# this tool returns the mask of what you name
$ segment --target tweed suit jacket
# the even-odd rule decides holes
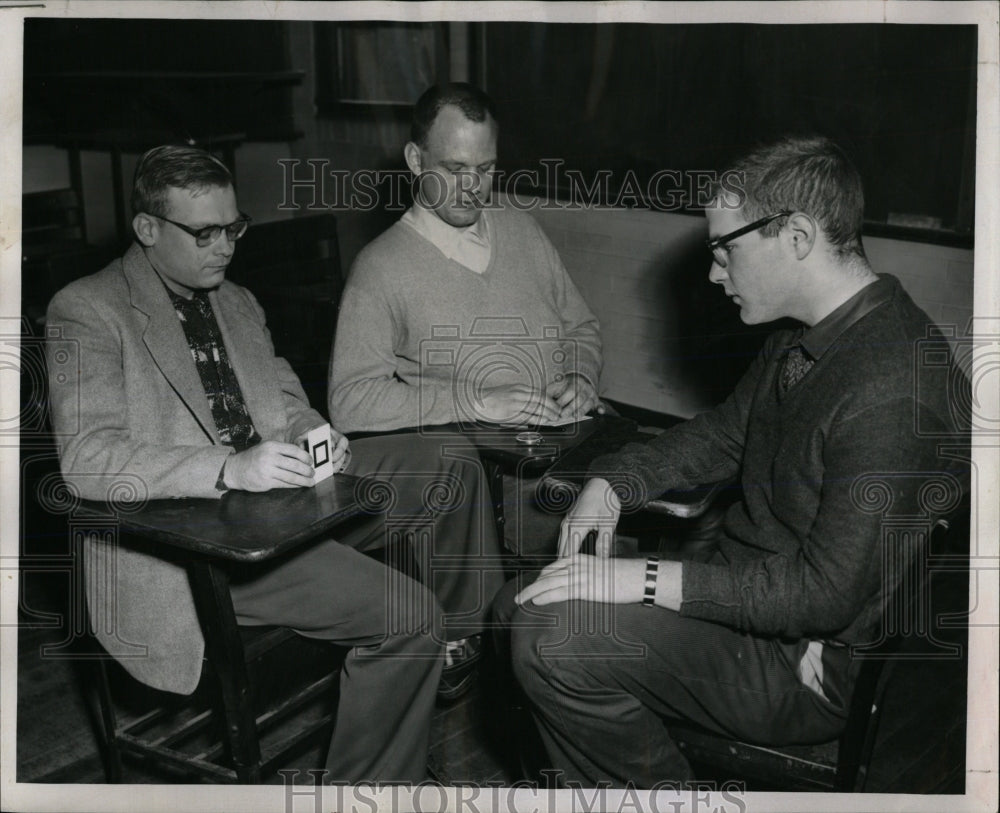
[[[58,292],[49,305],[46,328],[60,340],[50,345],[50,355],[70,342],[78,354],[79,365],[49,364],[50,407],[64,481],[84,499],[220,498],[216,483],[224,461],[234,450],[220,443],[207,399],[180,322],[167,293],[140,246],[135,244],[119,259],[94,275],[78,280]],[[85,545],[85,589],[94,632],[102,644],[136,678],[156,688],[186,694],[193,692],[200,678],[204,645],[184,564],[147,548],[90,538]],[[247,290],[227,281],[208,295],[253,423],[264,440],[290,441],[325,420],[311,408],[299,382],[287,362],[275,356],[261,307]]]

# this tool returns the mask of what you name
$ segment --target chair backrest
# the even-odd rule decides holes
[[[880,640],[869,646],[856,647],[852,655],[860,660],[860,668],[855,681],[847,723],[839,742],[837,771],[834,781],[834,790],[845,792],[864,790],[885,697],[895,665],[902,660],[930,657],[950,657],[959,655],[956,645],[936,640],[933,633],[932,607],[928,601],[933,558],[944,552],[967,552],[971,501],[966,491],[955,508],[935,520],[928,536],[903,565],[906,571],[897,585],[886,598]],[[911,653],[905,651],[914,638],[920,638],[925,651]]]
[[[239,243],[228,273],[229,278],[251,289],[259,287],[311,285],[326,282],[336,286],[342,285],[342,280],[336,217],[331,213],[321,213],[265,223],[253,223]]]
[[[840,792],[864,791],[884,704],[897,664],[928,657],[955,657],[954,645],[934,639],[932,619],[924,617],[930,613],[928,576],[936,567],[934,558],[944,556],[953,570],[957,559],[967,554],[970,502],[966,493],[955,507],[933,521],[908,556],[893,562],[904,569],[897,585],[886,597],[885,611],[890,617],[882,626],[877,642],[851,648],[857,669],[844,731],[837,742],[808,746],[761,746],[710,734],[692,725],[674,724],[670,728],[682,752],[693,761],[727,771],[724,775],[760,779],[784,790],[828,790]]]
[[[248,288],[264,308],[276,353],[288,361],[299,377],[313,407],[322,413],[326,413],[326,377],[336,324],[336,316],[343,287],[336,217],[328,212],[266,223],[253,223],[239,243],[227,274],[229,279]]]
[[[22,243],[27,251],[36,247],[57,246],[75,243],[82,243],[86,241],[85,225],[82,205],[74,189],[65,188],[24,194],[22,198]]]

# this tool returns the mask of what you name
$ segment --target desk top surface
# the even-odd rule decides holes
[[[111,504],[81,501],[81,508],[87,515],[95,517],[117,516],[121,529],[155,542],[203,555],[236,561],[261,561],[288,551],[329,531],[348,518],[358,515],[362,510],[355,495],[356,478],[349,475],[336,475],[311,488],[278,489],[260,493],[231,491],[218,500],[192,498],[153,500],[143,504]]]
[[[559,427],[512,427],[472,422],[404,429],[381,433],[355,433],[350,435],[351,439],[375,436],[413,434],[458,436],[475,446],[483,457],[505,465],[520,467],[530,472],[547,467],[580,444],[590,436],[604,434],[625,424],[633,430],[635,425],[632,421],[614,416],[600,416]],[[528,444],[518,440],[518,436],[528,432],[536,432],[540,437],[539,442]]]

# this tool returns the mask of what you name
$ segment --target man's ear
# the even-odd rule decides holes
[[[419,176],[422,171],[422,159],[420,147],[415,143],[411,141],[404,146],[404,158],[409,169],[414,175]]]
[[[132,225],[134,232],[142,245],[149,248],[155,245],[158,237],[159,225],[153,217],[145,213],[139,213],[133,218]]]
[[[814,247],[818,234],[818,226],[813,218],[803,213],[797,212],[790,215],[787,227],[788,233],[796,258],[800,261],[810,254]]]

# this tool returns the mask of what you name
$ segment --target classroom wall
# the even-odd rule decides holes
[[[289,218],[294,213],[278,209],[283,185],[282,168],[278,161],[291,155],[290,144],[282,142],[247,142],[237,148],[235,170],[241,207],[260,222]],[[95,245],[114,244],[116,236],[111,160],[108,152],[82,151],[81,156],[84,206],[88,240]],[[67,150],[47,145],[27,145],[23,151],[22,178],[23,194],[70,187],[68,155]],[[127,203],[138,155],[124,155],[122,160],[123,189]]]
[[[605,364],[600,390],[604,397],[671,414],[689,416],[716,403],[720,394],[709,377],[698,373],[718,361],[711,354],[699,355],[697,335],[701,327],[689,324],[686,305],[693,299],[710,315],[721,306],[738,311],[723,295],[720,287],[707,283],[708,262],[700,243],[706,235],[703,218],[670,213],[622,210],[570,210],[537,206],[532,212],[557,247],[572,278],[601,321],[605,350]],[[871,237],[865,239],[865,247],[875,271],[895,274],[911,296],[939,325],[954,325],[961,336],[973,314],[973,259],[971,250]],[[700,286],[703,292],[693,296],[692,286]],[[710,331],[705,331],[706,344],[710,344]]]
[[[703,218],[640,210],[568,209],[525,199],[561,254],[569,272],[601,322],[606,356],[600,391],[606,397],[665,413],[690,416],[720,401],[754,353],[765,330],[750,330],[738,320],[738,311],[717,286],[708,283]],[[295,120],[304,137],[290,143],[243,144],[235,154],[241,206],[261,222],[296,215],[296,210],[278,208],[286,198],[286,169],[277,162],[285,158],[329,160],[329,170],[403,170],[402,148],[409,135],[407,119],[387,112],[377,122],[317,115],[313,70],[313,29],[310,23],[287,23],[292,67],[305,70],[305,82],[294,90]],[[955,325],[960,336],[972,315],[973,251],[881,238],[866,238],[865,247],[876,270],[895,274],[914,298],[939,325]],[[88,234],[92,242],[114,241],[114,230],[108,155],[84,152],[83,163]],[[378,206],[368,209],[340,205],[334,209],[338,219],[342,263],[346,273],[358,251],[402,214]],[[31,145],[24,150],[24,191],[69,186],[66,151]],[[136,156],[125,156],[125,183],[130,182]],[[304,210],[311,192],[305,188],[297,198]],[[314,211],[328,210],[322,199]]]

